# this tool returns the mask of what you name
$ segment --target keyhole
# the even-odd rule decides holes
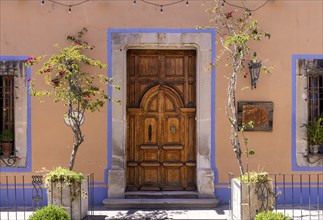
[[[172,134],[175,134],[176,132],[176,127],[174,126],[170,126],[170,130]]]
[[[148,128],[148,135],[149,143],[151,141],[152,137],[152,125],[149,125]]]

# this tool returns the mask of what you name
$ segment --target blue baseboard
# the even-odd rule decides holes
[[[300,205],[304,204],[309,205],[318,205],[318,203],[321,207],[323,204],[323,187],[317,187],[309,188],[305,186],[304,188],[298,187],[293,187],[289,186],[284,188],[282,187],[278,187],[274,193],[279,196],[277,198],[277,205],[287,205],[289,204]],[[231,199],[231,195],[230,188],[216,188],[215,191],[216,198],[219,200],[220,204],[228,204]]]
[[[2,188],[0,190],[0,207],[32,207],[37,205],[34,201],[34,205],[33,203],[33,196],[35,196],[35,193],[32,188],[25,188],[24,190],[21,188],[11,189],[13,188],[7,189],[9,190]],[[90,200],[94,199],[94,205],[97,206],[103,206],[102,201],[107,198],[107,188],[105,187],[95,187],[94,190],[94,196],[93,196],[89,193]],[[47,190],[43,189],[42,193],[37,194],[43,198],[39,205],[44,206],[48,204],[47,197]]]
[[[304,204],[309,205],[318,205],[323,206],[323,187],[318,187],[310,188],[306,187],[302,188],[298,187],[291,187],[290,186],[283,188],[277,188],[276,193],[280,194],[277,200],[277,205],[287,205],[289,204],[300,205]],[[26,188],[24,189],[18,186],[16,189],[12,188],[7,189],[3,187],[0,188],[0,207],[14,207],[18,206],[22,207],[24,206],[29,207],[33,207],[33,193],[32,188]],[[107,198],[108,190],[106,186],[102,186],[98,187],[95,187],[93,196],[89,194],[90,199],[93,198],[95,206],[101,206],[103,200]],[[216,198],[219,200],[220,204],[228,204],[231,198],[230,188],[216,188],[215,191]],[[47,193],[45,188],[42,195],[43,199],[41,205],[47,205]]]

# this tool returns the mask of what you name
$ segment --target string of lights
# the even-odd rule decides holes
[[[161,4],[157,4],[153,2],[145,0],[138,0],[140,1],[147,4],[155,6],[160,7],[160,11],[162,14],[164,10],[162,9],[165,7],[173,5],[184,2],[185,1],[186,1],[186,6],[190,5],[189,4],[189,1],[188,0],[180,0],[168,3]],[[134,0],[134,4],[136,4],[137,0]]]
[[[189,6],[189,1],[194,1],[192,0],[176,0],[164,3],[163,4],[154,2],[153,0],[130,0],[128,1],[133,1],[134,6],[135,5],[139,2],[150,5],[161,8],[160,9],[161,14],[162,13],[164,12],[164,8],[170,6],[181,3],[185,2],[186,6]],[[242,6],[229,2],[234,0],[223,0],[222,5],[223,6],[226,4],[232,7],[239,8],[247,11],[250,13],[258,10],[266,5],[270,0],[267,0],[259,6],[253,9],[247,7],[246,4],[246,0],[240,0],[242,4]],[[95,0],[85,0],[78,2],[69,4],[63,3],[57,0],[41,0],[41,5],[45,5],[45,2],[49,2],[62,6],[67,7],[69,13],[72,13],[72,8],[76,6],[78,6],[91,1],[97,1]],[[213,0],[194,0],[197,1],[204,1],[202,2],[209,1],[215,1]],[[117,1],[115,0],[105,0],[108,1]]]
[[[90,1],[91,0],[86,0],[72,4],[66,4],[58,1],[50,0],[42,0],[41,3],[42,7],[45,3],[45,1],[53,3],[59,5],[66,7],[68,7],[68,12],[71,13],[72,13],[72,7],[78,6]]]
[[[245,0],[241,0],[243,6],[238,5],[230,3],[228,0],[223,0],[222,5],[223,7],[226,4],[233,7],[243,9],[247,11],[251,14],[251,12],[253,12],[258,10],[265,6],[269,1],[270,0],[267,0],[262,4],[256,8],[252,9],[247,7],[245,2],[247,1]]]

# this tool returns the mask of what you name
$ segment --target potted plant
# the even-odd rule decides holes
[[[270,33],[263,31],[258,25],[257,20],[252,18],[251,10],[245,6],[240,8],[242,11],[238,9],[232,10],[232,6],[229,11],[226,11],[226,1],[215,0],[213,10],[209,10],[212,15],[212,21],[219,37],[219,41],[222,46],[223,51],[220,56],[216,59],[216,62],[222,60],[224,55],[227,60],[226,66],[230,68],[228,71],[228,79],[226,115],[230,124],[230,143],[236,158],[242,179],[246,175],[249,180],[245,182],[238,178],[231,180],[231,184],[232,207],[233,212],[238,211],[236,219],[253,219],[256,213],[253,210],[253,206],[258,207],[257,203],[264,198],[256,196],[251,196],[257,194],[262,188],[258,188],[264,185],[269,190],[265,192],[268,196],[266,196],[267,202],[271,203],[269,200],[269,194],[273,191],[268,174],[264,175],[260,173],[255,176],[264,178],[267,180],[264,184],[262,181],[253,183],[249,182],[251,174],[248,165],[248,156],[255,152],[248,149],[248,140],[244,135],[238,120],[238,111],[236,103],[237,99],[236,93],[237,89],[237,82],[240,73],[245,78],[247,78],[247,71],[245,67],[248,66],[246,62],[248,60],[253,63],[258,63],[256,53],[252,57],[251,52],[251,46],[254,42],[258,42],[265,38],[271,38]],[[262,65],[258,65],[257,70],[262,70],[269,73],[272,66],[268,68]],[[253,79],[251,89],[255,87]],[[246,208],[249,211],[242,211]],[[247,149],[242,149],[244,145]],[[247,217],[244,212],[248,213]],[[252,69],[248,69],[252,72]]]
[[[66,210],[70,217],[74,220],[80,220],[87,216],[88,206],[88,197],[87,199],[88,191],[88,181],[82,173],[71,171],[65,168],[59,167],[45,174],[45,186],[47,189],[47,193],[48,203],[56,206],[60,206]]]
[[[307,139],[309,147],[308,150],[309,153],[317,154],[321,145],[323,144],[323,118],[319,118],[318,120],[314,119],[313,123],[309,122],[307,124],[303,124],[304,127],[306,127],[307,133]]]
[[[54,102],[63,102],[67,108],[67,112],[64,116],[64,121],[71,129],[73,133],[73,145],[68,169],[59,168],[47,174],[46,179],[48,190],[48,200],[49,204],[62,205],[71,215],[72,219],[82,219],[87,213],[88,202],[86,198],[88,185],[83,175],[73,171],[75,160],[79,147],[84,141],[84,136],[82,132],[81,127],[84,121],[84,116],[86,111],[92,112],[97,111],[108,101],[113,101],[118,103],[119,101],[112,98],[107,95],[105,90],[106,86],[118,89],[120,88],[112,84],[112,79],[103,74],[97,73],[97,71],[106,69],[107,65],[98,60],[95,60],[86,56],[84,51],[94,49],[94,46],[89,45],[86,41],[83,40],[83,36],[88,29],[84,28],[74,36],[68,36],[67,40],[71,41],[71,45],[64,47],[60,47],[57,43],[56,46],[59,52],[50,56],[43,64],[43,66],[35,73],[42,76],[49,89],[37,89],[35,84],[36,78],[27,80],[30,84],[30,92],[32,96],[42,97],[43,96],[55,97]],[[46,56],[30,57],[25,61],[25,65],[29,67],[43,60]],[[95,69],[95,74],[88,70]],[[75,209],[73,207],[80,207]]]
[[[232,219],[254,219],[258,212],[267,211],[272,211],[274,208],[276,200],[274,191],[273,190],[273,180],[269,176],[267,172],[248,172],[237,178],[231,179],[231,190],[232,212]]]
[[[13,148],[13,143],[12,143],[14,139],[14,134],[11,129],[6,129],[1,132],[0,137],[2,153],[5,156],[10,156],[12,154]]]

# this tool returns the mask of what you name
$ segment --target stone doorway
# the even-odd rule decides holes
[[[127,51],[132,50],[194,50],[196,53],[196,96],[195,94],[196,106],[195,120],[196,128],[196,149],[195,153],[196,163],[196,169],[195,171],[197,198],[214,198],[214,180],[216,172],[215,165],[215,97],[215,78],[213,70],[204,70],[214,61],[215,55],[215,34],[214,30],[176,29],[111,29],[108,33],[108,54],[109,76],[113,77],[114,83],[122,86],[121,91],[113,94],[114,98],[121,99],[122,105],[108,105],[108,199],[124,199],[127,185],[127,145],[126,141],[127,137],[127,66]]]

